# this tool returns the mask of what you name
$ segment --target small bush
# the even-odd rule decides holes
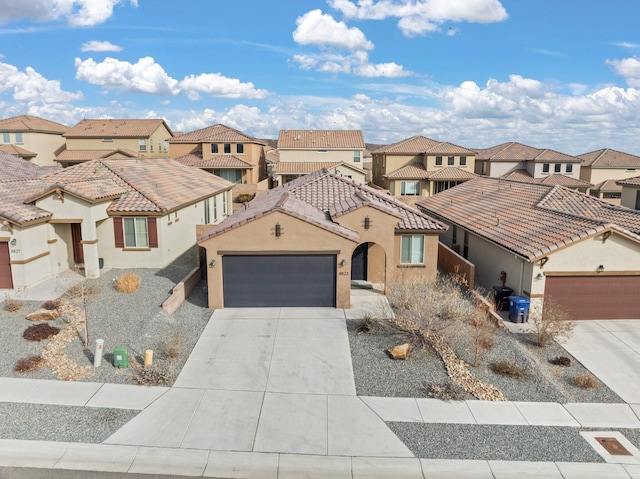
[[[156,363],[148,368],[135,368],[133,377],[135,382],[140,385],[145,385],[149,386],[153,385],[162,386],[171,386],[176,378],[176,373],[170,366],[160,363]]]
[[[60,329],[56,327],[51,326],[45,323],[29,326],[23,333],[23,338],[29,341],[38,342],[49,338],[59,333]]]
[[[54,300],[49,300],[45,301],[42,305],[43,309],[49,310],[51,311],[60,309],[61,303],[59,299],[52,299]]]
[[[127,293],[127,294],[135,292],[139,288],[140,284],[140,279],[138,275],[134,273],[128,272],[119,276],[114,280],[114,284],[117,291],[123,293]]]
[[[550,364],[561,366],[568,367],[572,364],[570,358],[564,356],[560,356],[549,360]]]
[[[357,324],[356,325],[355,331],[359,333],[362,332],[369,332],[372,330],[374,321],[372,317],[370,315],[366,314],[364,316],[359,319]]]
[[[4,307],[5,311],[10,312],[15,312],[19,311],[22,307],[24,303],[20,300],[12,298],[6,297],[4,303]]]
[[[239,194],[236,198],[236,202],[241,203],[246,203],[250,201],[254,198],[255,195],[253,194],[243,193],[244,194]]]
[[[497,374],[514,379],[525,379],[529,377],[528,373],[523,369],[519,367],[514,363],[510,361],[503,360],[491,364],[490,366],[492,371]]]
[[[177,358],[181,354],[182,344],[181,336],[179,331],[176,331],[163,343],[162,348],[164,353],[168,358],[173,359]]]
[[[28,357],[20,359],[17,361],[14,367],[14,371],[23,374],[35,371],[44,365],[44,360],[41,356],[33,355]]]
[[[426,397],[438,399],[445,401],[457,401],[462,400],[466,397],[466,393],[461,387],[454,383],[450,382],[436,383],[424,382],[422,386],[423,391]]]
[[[597,379],[592,375],[588,373],[583,373],[577,375],[572,378],[572,383],[582,389],[597,389],[599,386]]]

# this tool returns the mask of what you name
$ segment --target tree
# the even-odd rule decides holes
[[[534,330],[536,337],[536,344],[541,347],[546,347],[551,340],[557,341],[563,339],[567,339],[572,335],[575,324],[568,310],[557,302],[552,297],[547,296],[541,304],[539,302],[532,306],[529,316],[529,322],[534,326]]]

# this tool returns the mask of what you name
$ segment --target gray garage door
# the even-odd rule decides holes
[[[222,257],[224,301],[225,307],[335,307],[336,286],[336,255],[226,255]]]

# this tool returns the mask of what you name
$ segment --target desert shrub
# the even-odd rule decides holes
[[[23,301],[21,300],[9,297],[5,297],[4,306],[5,311],[10,312],[15,312],[19,311],[22,307],[23,305]]]
[[[475,308],[468,321],[471,340],[471,344],[473,352],[473,366],[478,367],[480,360],[495,346],[494,336],[497,329],[490,315],[490,310],[488,305],[491,302],[482,301],[483,296],[478,291],[472,297]]]
[[[438,399],[445,401],[454,401],[463,400],[466,396],[465,391],[458,385],[452,382],[431,383],[425,381],[422,385],[422,389],[426,397]]]
[[[254,198],[255,195],[253,194],[243,193],[244,194],[239,194],[236,198],[236,202],[241,203],[246,203],[250,201]]]
[[[61,303],[60,299],[52,299],[54,300],[49,300],[45,301],[42,305],[43,309],[49,310],[51,311],[60,309]]]
[[[145,368],[134,368],[133,378],[136,383],[140,385],[145,385],[149,386],[153,385],[162,386],[169,386],[173,384],[176,378],[176,372],[170,365],[159,363],[154,363],[151,367]]]
[[[49,338],[59,333],[60,329],[56,327],[51,326],[45,323],[37,324],[28,327],[23,333],[23,338],[29,341],[38,342]]]
[[[572,364],[570,358],[564,356],[560,356],[549,360],[550,364],[568,367]]]
[[[529,377],[529,374],[523,369],[519,367],[511,361],[503,360],[491,363],[490,367],[493,372],[500,375],[514,379],[525,379]]]
[[[19,359],[14,366],[14,371],[16,372],[25,374],[36,370],[44,365],[44,360],[41,356],[35,355],[34,355]]]
[[[179,331],[175,331],[162,345],[162,349],[164,353],[168,358],[173,359],[177,358],[180,355],[182,347],[182,342],[181,335]]]
[[[140,284],[140,279],[138,275],[130,272],[126,272],[114,279],[114,284],[117,291],[123,293],[133,293],[139,288]]]
[[[577,375],[572,378],[572,383],[582,389],[597,389],[599,386],[597,379],[592,375],[588,373],[582,373]]]
[[[356,324],[355,331],[359,333],[362,332],[371,332],[373,326],[374,320],[368,313],[359,318]]]
[[[559,340],[569,338],[573,331],[575,324],[568,310],[556,302],[550,297],[546,297],[541,306],[539,303],[531,308],[528,322],[533,324],[536,338],[536,344],[541,347],[545,347],[551,340]]]

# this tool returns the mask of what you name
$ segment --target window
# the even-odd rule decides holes
[[[124,246],[127,247],[138,248],[149,247],[147,218],[143,217],[141,218],[137,217],[127,218],[123,218],[124,234]]]
[[[23,144],[23,135],[21,132],[17,132],[16,134],[15,132],[15,140],[16,144]]]
[[[149,139],[149,143],[150,151],[153,152],[154,150],[153,144],[153,140],[151,139]]]
[[[10,133],[2,133],[3,137],[3,143],[10,143]]]
[[[242,169],[214,169],[213,173],[218,176],[234,183],[239,184],[243,184],[242,173]]]
[[[420,181],[401,181],[401,196],[420,196]]]
[[[218,154],[218,144],[211,144],[211,153],[214,154]]]
[[[359,151],[354,151],[354,155],[353,159],[354,163],[360,163],[361,159],[361,152]]]
[[[434,194],[440,193],[441,192],[458,185],[459,184],[463,182],[455,181],[438,181],[436,182],[435,183]]]
[[[106,137],[101,141],[106,142],[113,142],[113,138],[109,137]]]
[[[436,156],[435,163],[436,166],[442,166],[443,163],[442,162],[443,159],[442,156]]]
[[[210,208],[209,199],[205,199],[204,202],[204,220],[205,224],[209,224],[210,222]]]
[[[453,226],[452,231],[452,246],[457,244],[457,226]]]
[[[554,173],[561,173],[561,170],[562,164],[554,164]]]
[[[448,166],[454,166],[455,164],[455,157],[453,156],[449,156],[448,159]]]
[[[225,144],[224,143],[223,148],[224,154],[230,154],[231,152],[231,144],[227,144],[229,143]]]
[[[424,260],[424,235],[401,235],[401,263],[406,264],[423,264]]]
[[[542,172],[545,173],[549,173],[549,169],[550,165],[548,163],[544,163],[543,165]]]
[[[635,208],[636,210],[640,210],[640,190],[637,190],[636,193]]]
[[[146,146],[146,140],[144,139],[140,139],[138,140],[139,146],[139,151],[146,151],[147,147]]]
[[[461,156],[460,159],[460,166],[466,166],[467,164],[467,160],[466,156]]]
[[[218,218],[217,200],[217,196],[214,196],[213,199],[213,216],[215,222]]]
[[[223,193],[222,196],[222,202],[223,216],[227,217],[227,197],[226,193]]]
[[[163,150],[165,153],[168,152],[168,141],[163,141]]]
[[[236,150],[237,154],[244,154],[244,145],[242,144],[237,144],[236,146]]]
[[[571,164],[566,164],[566,170],[565,168],[566,173],[572,173],[573,171],[573,165]]]
[[[464,234],[463,253],[463,257],[466,259],[468,259],[469,246],[469,235],[467,231],[465,231]]]
[[[318,152],[316,153],[327,153],[327,150],[325,149],[321,149],[316,151]]]

